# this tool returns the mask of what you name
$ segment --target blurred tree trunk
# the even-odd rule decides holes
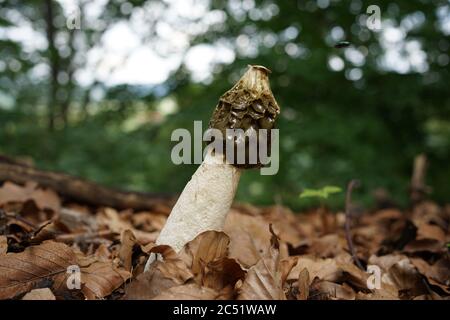
[[[67,63],[66,61],[68,79],[66,87],[66,96],[64,100],[61,105],[61,116],[63,121],[64,127],[67,127],[69,119],[68,118],[69,110],[72,100],[75,87],[73,76],[76,68],[74,60],[75,52],[74,40],[76,35],[77,29],[74,29],[70,31],[68,42],[68,45],[70,49],[70,54],[67,58]]]
[[[48,96],[48,127],[50,131],[54,130],[55,126],[55,117],[57,106],[58,75],[60,66],[60,58],[55,43],[55,39],[56,29],[54,25],[54,13],[53,0],[45,0],[45,11],[46,33],[48,44],[48,55],[50,71],[50,82]]]

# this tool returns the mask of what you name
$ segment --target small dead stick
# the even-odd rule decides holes
[[[414,162],[413,171],[411,179],[410,190],[410,199],[413,204],[419,202],[424,199],[425,196],[431,192],[431,187],[427,186],[425,181],[427,168],[428,164],[427,162],[427,158],[425,154],[420,154],[415,157]]]
[[[114,235],[114,232],[112,232],[108,230],[101,230],[101,231],[90,233],[78,233],[62,234],[57,236],[55,240],[67,243],[76,242],[81,242],[92,241],[96,239],[96,238],[100,238],[109,237]]]
[[[20,216],[21,215],[14,214],[10,214],[3,211],[1,213],[0,211],[0,216],[12,219],[14,219],[23,223],[34,229],[37,229],[37,226],[34,224],[30,222],[26,219]]]
[[[361,270],[365,270],[361,263],[356,254],[356,250],[353,243],[352,239],[351,230],[351,217],[352,219],[351,197],[353,189],[359,187],[360,183],[358,180],[351,180],[348,185],[346,194],[345,211],[346,215],[345,224],[345,230],[346,238],[350,252],[355,263]]]
[[[17,220],[27,225],[33,229],[34,229],[32,232],[34,237],[37,234],[48,225],[52,223],[54,221],[50,219],[38,225],[36,225],[32,223],[26,219],[17,214],[11,214],[1,211],[0,214],[0,218],[4,216],[4,217]]]

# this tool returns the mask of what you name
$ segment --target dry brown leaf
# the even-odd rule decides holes
[[[342,274],[342,271],[339,267],[335,260],[330,258],[324,259],[316,258],[309,256],[303,256],[298,258],[297,263],[292,269],[287,278],[289,280],[297,280],[299,277],[301,271],[306,268],[308,270],[310,277],[310,284],[316,277],[322,280],[333,281],[337,281]]]
[[[110,260],[111,258],[111,253],[109,250],[107,245],[102,243],[102,244],[99,245],[94,254],[99,260],[103,261]]]
[[[280,261],[280,267],[282,275],[282,282],[285,283],[289,274],[294,266],[297,264],[298,259],[299,258],[295,256],[295,257],[290,256],[290,257],[284,259]]]
[[[384,272],[386,272],[395,264],[407,258],[405,255],[396,253],[386,255],[382,256],[373,255],[369,257],[368,264],[371,265],[376,265],[381,268]]]
[[[443,242],[438,241],[434,239],[422,239],[418,240],[414,240],[408,243],[403,249],[404,252],[409,253],[413,253],[430,252],[438,254],[442,254],[446,252],[447,249],[445,247]]]
[[[254,265],[261,259],[262,249],[258,250],[257,245],[251,235],[240,229],[238,230],[232,230],[226,231],[231,240],[229,248],[229,257],[235,259],[239,262],[241,266],[248,269],[250,267]]]
[[[219,293],[214,290],[210,288],[201,287],[196,284],[187,284],[184,285],[173,287],[163,292],[159,295],[154,298],[154,300],[213,300],[219,298]]]
[[[167,215],[163,214],[157,214],[149,212],[137,212],[130,217],[134,227],[140,230],[147,231],[147,232],[160,231],[163,227],[167,219]]]
[[[75,254],[69,247],[64,244],[49,241],[37,246],[33,246],[26,248],[24,252],[18,253],[8,253],[0,257],[0,299],[8,299],[29,291],[42,282],[46,280],[53,281],[53,288],[57,291],[64,290],[67,274],[67,268],[72,265],[77,265],[77,260]]]
[[[316,256],[324,258],[331,258],[336,256],[346,251],[343,248],[347,248],[347,244],[344,238],[340,237],[336,234],[329,234],[318,238],[312,239],[310,248],[308,252]]]
[[[178,285],[173,278],[169,278],[164,276],[161,271],[157,266],[153,267],[148,271],[142,273],[135,278],[125,289],[125,296],[122,298],[125,300],[150,300],[157,296],[166,290]],[[153,264],[158,264],[162,262],[157,261]]]
[[[415,267],[410,261],[409,259],[404,259],[390,267],[388,274],[390,279],[394,284],[398,288],[400,297],[409,298],[428,293],[428,289],[426,287],[420,274]]]
[[[428,201],[417,204],[413,209],[412,219],[416,225],[427,224],[432,225],[436,225],[440,227],[444,230],[447,230],[448,226],[448,222],[449,216],[446,216],[445,210],[443,210],[435,203]]]
[[[47,241],[39,245],[26,248],[24,252],[18,253],[9,253],[0,257],[0,299],[12,298],[20,294],[28,291],[44,283],[52,288],[55,293],[63,295],[69,290],[66,283],[69,275],[68,271],[68,267],[73,266],[80,267],[82,288],[83,292],[89,298],[103,298],[121,285],[129,276],[125,270],[117,270],[113,267],[112,262],[104,262],[96,261],[95,257],[85,257],[80,253],[76,254],[71,248],[64,244],[51,241]]]
[[[439,287],[446,292],[450,294],[450,260],[447,258],[442,258],[432,265],[428,264],[427,262],[422,259],[418,258],[410,258],[411,263],[417,268],[420,273],[427,277],[428,282],[432,285],[438,286]]]
[[[285,207],[279,205],[278,205],[264,209],[262,214],[267,222],[273,224],[274,231],[279,235],[281,241],[288,243],[295,247],[299,245],[303,239],[297,227],[298,221],[291,210]]]
[[[308,270],[305,268],[299,273],[298,284],[298,290],[297,299],[300,300],[307,300],[309,295],[309,292],[310,278]]]
[[[56,300],[56,298],[52,292],[49,288],[42,288],[40,289],[34,289],[27,293],[27,295],[26,293],[22,299],[23,300]]]
[[[7,237],[5,236],[0,236],[0,256],[5,255],[7,252],[8,248]]]
[[[95,217],[88,212],[86,212],[86,209],[80,208],[64,207],[60,209],[59,222],[63,224],[70,232],[75,232],[94,230],[98,228],[97,223]]]
[[[233,295],[233,289],[237,281],[245,278],[245,272],[241,268],[239,264],[233,259],[225,258],[220,258],[222,259],[212,261],[206,265],[201,278],[199,284],[205,287],[211,288],[221,293],[224,292]]]
[[[271,229],[272,234],[270,250],[260,259],[258,263],[250,268],[244,281],[239,291],[238,299],[243,300],[285,300],[286,298],[283,288],[281,267],[279,253],[279,241],[277,237]]]
[[[356,295],[356,300],[398,300],[398,292],[393,286],[389,286],[387,291],[385,288],[385,285],[383,284],[381,289],[368,293],[362,292],[358,292]]]
[[[32,182],[27,182],[24,187],[10,182],[5,182],[1,188],[0,186],[0,206],[9,203],[23,203],[30,200],[34,202],[38,209],[43,210],[47,209],[51,210],[55,213],[59,213],[60,208],[61,204],[60,200],[58,196],[53,190],[47,189],[38,188],[36,183]]]
[[[128,271],[131,271],[132,267],[132,258],[133,248],[137,241],[132,231],[127,229],[122,232],[121,237],[121,243],[119,251],[119,258],[124,269]]]
[[[230,239],[225,233],[216,231],[207,231],[202,233],[186,244],[180,253],[180,257],[184,260],[186,264],[192,271],[196,277],[201,277],[201,275],[205,265],[216,260],[225,258],[227,256]]]
[[[105,228],[110,231],[119,234],[126,230],[131,230],[134,234],[137,240],[140,244],[145,245],[152,242],[155,242],[157,237],[158,233],[150,232],[146,232],[139,230],[135,229],[130,221],[121,216],[115,209],[111,208],[104,208],[98,212],[96,216],[98,227],[100,229]]]
[[[214,289],[223,296],[232,295],[234,286],[237,281],[244,278],[245,273],[234,259],[227,258],[228,250],[230,239],[225,233],[216,231],[207,231],[202,233],[185,245],[180,255],[194,275],[194,280],[198,285]]]
[[[193,273],[184,260],[169,246],[163,245],[155,246],[149,251],[152,253],[161,254],[163,258],[163,261],[157,261],[151,266],[160,270],[163,276],[170,279],[174,280],[176,284],[183,284],[190,279],[194,277]]]
[[[441,242],[445,242],[446,240],[446,235],[444,231],[438,226],[425,223],[422,223],[417,226],[418,227],[416,239],[418,240],[425,239],[433,239]]]
[[[352,285],[353,288],[357,288],[359,290],[368,290],[367,285],[368,273],[360,269],[355,265],[352,257],[347,253],[345,253],[340,255],[335,259],[339,267],[342,271],[342,280]]]
[[[98,258],[94,256],[88,257],[81,257],[78,254],[78,263],[81,268],[81,279],[82,287],[81,289],[86,298],[91,300],[104,298],[112,293],[116,289],[120,287],[125,281],[131,277],[131,275],[127,270],[116,268],[111,261],[101,261],[96,259]]]
[[[126,289],[126,293],[124,299],[133,300],[150,300],[172,287],[182,285],[195,276],[193,274],[186,264],[170,246],[149,244],[144,249],[145,252],[147,249],[150,254],[158,254],[162,256],[163,260],[161,261],[158,260],[153,263],[148,271],[140,274]]]
[[[311,285],[311,290],[310,294],[312,298],[319,299],[345,300],[354,300],[356,297],[355,293],[352,288],[345,284],[341,285],[336,283],[327,281],[323,281],[316,279]]]
[[[236,259],[243,267],[248,268],[257,263],[261,257],[261,255],[267,251],[270,244],[271,235],[268,229],[269,223],[261,216],[255,216],[244,214],[232,209],[228,216],[225,224],[224,231],[230,238],[229,258]]]

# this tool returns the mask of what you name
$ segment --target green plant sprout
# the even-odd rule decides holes
[[[335,186],[326,186],[320,189],[305,189],[300,193],[299,197],[302,198],[310,198],[315,197],[323,199],[328,199],[329,195],[342,192],[342,188]]]

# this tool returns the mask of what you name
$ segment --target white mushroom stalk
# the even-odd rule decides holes
[[[203,162],[186,185],[158,237],[156,241],[158,245],[168,245],[178,252],[182,249],[185,244],[204,231],[211,230],[222,231],[227,215],[233,202],[241,174],[242,169],[262,167],[258,157],[257,163],[247,163],[235,164],[234,158],[230,159],[222,153],[209,150]],[[210,128],[221,130],[224,138],[226,129],[241,129],[246,132],[256,132],[260,129],[272,129],[280,110],[270,89],[268,78],[269,70],[261,66],[249,66],[248,70],[236,84],[219,99],[219,103],[214,112],[210,122]],[[152,254],[146,264],[145,271],[149,269],[156,256]],[[234,147],[238,144],[235,140]]]

